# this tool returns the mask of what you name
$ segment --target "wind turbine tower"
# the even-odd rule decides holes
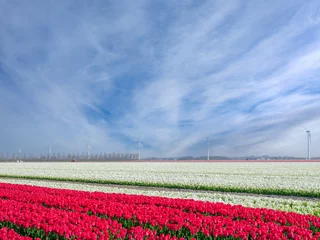
[[[20,146],[18,150],[18,160],[20,161],[21,152],[21,148],[24,146]]]
[[[311,156],[310,155],[311,148],[310,150],[311,146],[311,134],[310,130],[308,130],[306,131],[307,135],[307,145],[308,153],[307,158],[309,161]]]
[[[141,137],[138,141],[138,160],[142,159],[140,158],[142,147],[141,141],[143,137],[142,135]]]
[[[51,156],[52,152],[51,149],[52,151],[52,145],[49,145],[49,160],[51,160]]]
[[[88,161],[91,157],[91,152],[92,148],[91,143],[89,140],[87,143],[87,155]]]
[[[207,160],[210,160],[210,141],[211,141],[210,137],[207,137]]]
[[[310,160],[311,156],[311,131],[306,128],[305,127],[301,125],[306,131],[307,135],[307,160]]]

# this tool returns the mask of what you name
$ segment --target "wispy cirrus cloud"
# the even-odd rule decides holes
[[[168,2],[128,1],[83,3],[71,1],[48,2],[0,2],[0,108],[3,116],[0,120],[1,126],[6,126],[0,140],[3,151],[16,151],[19,144],[24,144],[27,152],[44,152],[48,144],[55,143],[57,151],[85,151],[85,142],[90,138],[95,152],[135,151],[136,145],[131,139],[144,135],[145,147],[144,156],[205,155],[205,137],[212,132],[213,142],[212,153],[216,155],[244,155],[259,154],[304,156],[306,151],[303,124],[312,130],[314,146],[320,141],[318,128],[320,100],[320,44],[320,3],[316,1],[260,1],[248,2],[242,1]],[[320,155],[317,149],[313,149],[314,154]]]

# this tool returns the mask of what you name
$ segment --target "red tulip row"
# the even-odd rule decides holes
[[[233,206],[221,203],[212,203],[192,200],[172,199],[160,197],[150,197],[138,195],[113,194],[97,193],[90,193],[82,191],[75,191],[54,189],[39,187],[32,187],[30,192],[30,186],[19,186],[19,188],[13,189],[11,184],[7,186],[12,190],[10,198],[11,199],[21,200],[17,191],[20,191],[23,196],[24,200],[28,202],[32,201],[36,201],[57,207],[64,208],[70,208],[70,203],[74,209],[80,206],[92,207],[90,209],[95,207],[100,209],[99,205],[106,205],[106,203],[117,203],[121,202],[121,205],[125,204],[144,205],[154,205],[157,207],[166,207],[172,209],[182,209],[186,212],[192,212],[203,213],[204,215],[225,216],[239,218],[249,220],[247,219],[261,220],[263,215],[263,222],[276,222],[281,225],[285,225],[288,223],[291,225],[308,228],[311,221],[314,225],[320,227],[319,217],[309,216],[293,213],[287,213],[273,210],[252,208],[247,208],[240,206]],[[41,191],[41,196],[37,198],[32,197],[35,191]],[[61,199],[55,196],[63,194],[64,198],[72,201],[61,201]],[[2,194],[10,194],[8,189],[6,188]],[[1,195],[1,184],[0,186],[0,193]]]
[[[240,206],[235,206],[219,203],[212,203],[192,200],[172,199],[160,197],[149,197],[138,195],[112,194],[98,193],[90,193],[82,191],[75,191],[54,189],[39,187],[32,187],[31,190],[33,192],[37,190],[41,191],[41,197],[34,198],[32,192],[28,197],[27,193],[31,186],[19,186],[19,189],[12,189],[11,198],[22,201],[16,191],[20,191],[23,195],[24,200],[28,202],[33,201],[33,202],[37,201],[51,206],[63,208],[69,208],[73,205],[73,210],[76,210],[80,205],[85,206],[85,210],[83,207],[78,211],[82,210],[97,211],[93,208],[102,209],[103,205],[121,202],[121,207],[125,204],[144,205],[154,205],[157,207],[167,207],[171,209],[182,209],[186,212],[194,212],[203,213],[204,215],[223,216],[245,219],[247,220],[252,219],[256,221],[263,219],[264,222],[276,222],[281,225],[285,225],[288,224],[306,228],[310,226],[310,221],[314,225],[320,227],[319,217],[309,216],[293,213],[287,213],[279,211],[263,209],[247,208]],[[60,195],[63,194],[65,200],[70,197],[71,201],[61,201],[61,199],[56,197],[56,195]],[[9,190],[5,188],[5,194],[9,195]],[[7,187],[11,188],[12,184]],[[97,212],[103,214],[103,212]]]
[[[30,237],[22,236],[17,233],[12,229],[9,229],[5,227],[4,228],[0,228],[0,239],[6,239],[23,240],[32,240],[32,238]]]
[[[145,235],[152,239],[165,239],[171,237],[202,238],[213,239],[213,237],[228,237],[245,239],[249,238],[254,239],[318,239],[320,235],[320,219],[314,216],[263,209],[246,208],[242,206],[235,206],[219,203],[211,203],[191,200],[175,199],[134,195],[98,193],[93,193],[81,191],[64,190],[8,184],[0,184],[0,198],[5,199],[0,203],[5,202],[13,205],[17,202],[25,211],[23,215],[31,216],[35,208],[40,219],[34,219],[32,223],[27,225],[15,215],[9,219],[0,219],[0,221],[8,221],[27,228],[32,227],[43,230],[46,236],[53,232],[66,237],[76,236],[82,239],[86,230],[80,223],[84,218],[87,226],[99,226],[102,222],[106,224],[93,231],[100,239],[108,238],[107,234],[112,237],[142,239]],[[76,223],[79,229],[70,232],[65,229],[58,229],[61,224],[70,228]],[[1,206],[0,212],[3,217],[3,210]],[[107,225],[109,230],[105,230]]]
[[[150,239],[169,239],[178,240],[178,237],[171,237],[167,234],[163,234],[159,236],[156,235],[156,231],[147,228],[145,229],[134,227],[128,229],[122,226],[122,224],[117,221],[110,218],[100,218],[96,216],[75,212],[62,210],[53,208],[49,208],[34,204],[29,204],[6,199],[8,200],[0,200],[0,223],[5,226],[19,231],[23,235],[32,236],[33,238],[46,239],[71,239],[75,238],[80,239],[144,239],[140,236],[149,236]]]

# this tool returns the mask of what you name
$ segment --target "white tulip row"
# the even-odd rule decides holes
[[[229,193],[207,193],[192,191],[162,191],[139,189],[135,189],[124,187],[112,187],[105,185],[86,184],[65,182],[45,181],[21,179],[0,179],[0,182],[4,182],[18,184],[26,184],[38,186],[43,186],[47,187],[69,189],[89,191],[95,191],[115,193],[138,194],[152,196],[162,196],[172,198],[183,198],[214,202],[221,202],[236,205],[238,204],[249,207],[268,208],[277,210],[281,210],[289,212],[294,212],[313,215],[320,216],[320,201],[307,201],[293,200],[282,198],[251,196],[241,196]]]
[[[98,163],[0,163],[0,174],[26,176],[39,176],[61,178],[77,178],[95,180],[123,181],[167,184],[177,184],[195,186],[213,186],[268,189],[286,189],[300,191],[304,190],[318,192],[320,191],[320,163],[277,163],[269,162],[263,163],[259,162],[255,163],[249,162],[230,163],[214,162],[189,163],[176,161],[163,163],[155,162],[120,162]]]

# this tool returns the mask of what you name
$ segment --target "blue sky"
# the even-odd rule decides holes
[[[25,153],[46,153],[50,143],[54,152],[86,152],[86,141],[92,141],[92,152],[136,152],[137,144],[132,140],[144,135],[143,141],[144,147],[142,157],[157,156],[206,155],[206,138],[211,132],[212,142],[211,151],[213,155],[242,156],[258,154],[306,156],[306,134],[301,124],[310,129],[312,136],[312,155],[320,155],[320,81],[320,1],[291,0],[251,1],[224,0],[220,1],[105,1],[12,1],[0,0],[0,127],[0,152],[16,152],[21,144]]]

